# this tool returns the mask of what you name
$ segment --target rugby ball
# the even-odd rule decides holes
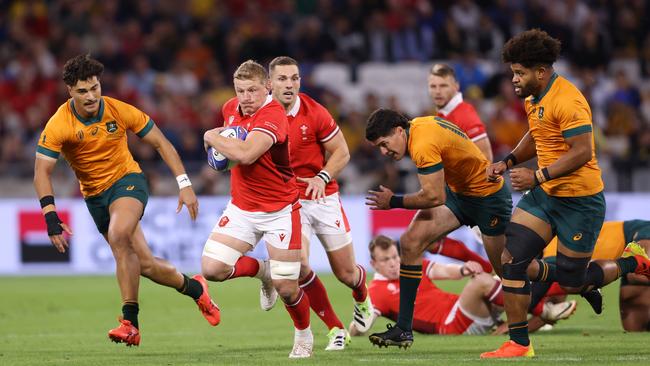
[[[208,165],[214,169],[218,171],[225,171],[229,170],[237,164],[237,162],[232,162],[225,156],[219,152],[214,149],[213,147],[209,147],[207,153]],[[247,130],[240,126],[235,126],[233,127],[229,127],[223,130],[219,135],[229,138],[237,138],[241,140],[245,140],[247,135]]]

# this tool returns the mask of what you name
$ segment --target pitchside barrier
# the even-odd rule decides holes
[[[59,215],[71,228],[73,235],[69,238],[70,250],[64,254],[58,253],[50,243],[37,199],[0,199],[0,274],[5,275],[41,274],[46,275],[109,274],[114,272],[114,261],[109,247],[97,230],[82,199],[57,199],[57,208]],[[228,201],[228,197],[199,197],[200,212],[196,222],[191,221],[185,209],[176,215],[177,197],[158,198],[153,196],[149,202],[141,224],[149,244],[155,255],[168,259],[182,271],[191,273],[200,271],[200,259],[204,243]],[[365,206],[363,196],[343,196],[342,200],[351,228],[357,262],[369,267],[368,243],[372,236],[380,233],[397,238],[406,228],[415,211],[406,210],[372,211]],[[606,195],[607,203],[607,220],[650,219],[650,193],[636,194],[611,194]],[[310,258],[312,269],[321,272],[330,272],[325,252],[314,236],[311,245]],[[463,227],[449,235],[465,242],[468,247],[484,255],[484,249],[471,229]],[[258,245],[252,254],[256,257],[266,257],[265,245]],[[436,261],[449,261],[445,258],[434,256]]]

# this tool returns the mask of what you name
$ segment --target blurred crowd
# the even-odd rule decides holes
[[[174,144],[194,179],[196,188],[200,194],[225,194],[228,190],[227,179],[206,167],[201,133],[221,123],[220,107],[233,95],[231,74],[240,62],[251,58],[265,64],[277,55],[289,55],[301,62],[303,89],[325,105],[340,124],[349,143],[352,159],[341,180],[343,193],[360,193],[380,182],[399,190],[413,189],[413,171],[405,164],[386,162],[364,139],[365,117],[379,105],[404,110],[395,97],[381,98],[369,91],[361,107],[347,109],[336,91],[314,84],[309,74],[321,63],[336,62],[348,64],[353,79],[358,65],[369,62],[423,62],[446,60],[455,67],[466,100],[474,104],[486,124],[497,159],[507,154],[527,128],[523,104],[513,93],[509,71],[500,62],[501,45],[514,34],[538,26],[563,42],[563,54],[557,70],[577,84],[590,102],[593,111],[599,157],[604,166],[609,190],[635,190],[635,174],[648,169],[650,154],[650,4],[643,0],[338,0],[121,0],[17,0],[0,2],[0,179],[31,179],[36,139],[49,116],[69,97],[60,76],[62,64],[75,54],[90,53],[107,67],[101,81],[103,93],[130,103],[148,113]],[[173,194],[174,184],[154,151],[141,144],[132,144],[132,151],[150,177],[153,194]],[[78,195],[70,169],[57,169],[61,181],[70,181],[70,188],[61,195]],[[364,184],[348,184],[362,176]],[[420,113],[434,113],[433,108]]]

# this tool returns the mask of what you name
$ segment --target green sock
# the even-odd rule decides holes
[[[422,265],[400,265],[400,275],[399,279],[400,283],[400,310],[398,315],[397,326],[404,331],[411,331],[413,318],[414,305],[418,287],[422,276]]]
[[[528,333],[528,322],[526,321],[521,322],[509,324],[509,335],[511,340],[521,345],[526,346],[530,344]]]
[[[184,284],[182,288],[177,290],[177,291],[190,297],[196,300],[201,296],[203,292],[203,288],[201,284],[197,280],[190,278],[183,273],[184,280]]]
[[[130,321],[133,326],[137,328],[139,328],[138,317],[139,307],[138,303],[130,302],[126,302],[122,307],[123,318],[126,320]]]

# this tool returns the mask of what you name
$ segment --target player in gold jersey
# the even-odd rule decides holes
[[[179,185],[178,213],[185,204],[193,221],[198,213],[198,203],[181,161],[175,149],[147,115],[130,105],[109,97],[102,97],[100,79],[104,65],[86,55],[81,55],[66,61],[63,72],[63,78],[71,98],[59,108],[46,124],[38,143],[35,162],[34,185],[39,198],[51,242],[59,252],[65,252],[69,244],[63,232],[72,235],[70,228],[60,220],[56,212],[51,175],[61,153],[77,176],[85,201],[98,229],[110,245],[116,262],[116,272],[123,303],[120,325],[108,333],[114,342],[124,342],[128,346],[139,345],[138,304],[139,276],[144,276],[159,284],[174,288],[195,300],[206,319],[214,326],[219,323],[219,310],[209,297],[206,280],[200,276],[190,278],[178,272],[174,266],[165,260],[152,255],[139,224],[148,199],[148,191],[145,177],[129,151],[127,143],[127,130],[132,131],[146,143],[155,148],[176,177]]]
[[[479,149],[458,126],[439,117],[419,117],[411,121],[397,112],[380,108],[369,117],[366,129],[366,138],[378,148],[382,154],[398,161],[408,154],[416,166],[421,187],[418,192],[404,195],[396,195],[388,188],[380,186],[378,191],[370,191],[366,201],[371,209],[381,209],[402,208],[419,210],[407,230],[400,238],[400,308],[397,324],[384,333],[377,333],[370,336],[371,342],[380,346],[396,345],[402,347],[409,347],[413,342],[412,327],[414,303],[422,272],[422,253],[429,245],[462,225],[479,226],[488,255],[497,273],[501,273],[500,256],[505,244],[504,232],[511,213],[512,204],[510,192],[502,181],[487,181],[485,171],[490,163]]]
[[[501,175],[518,164],[537,157],[539,169],[513,168],[510,173],[513,189],[526,192],[518,204],[506,229],[506,246],[502,255],[504,299],[510,338],[497,351],[482,353],[481,358],[533,357],[534,351],[528,336],[527,312],[530,301],[530,288],[527,270],[533,258],[540,254],[553,236],[558,235],[557,281],[566,292],[593,295],[593,291],[603,285],[605,279],[615,275],[643,271],[645,253],[638,253],[615,261],[589,262],[605,215],[605,205],[601,175],[595,155],[590,108],[585,98],[573,84],[555,73],[553,65],[560,53],[560,42],[541,30],[535,29],[520,33],[505,44],[502,55],[504,63],[509,63],[514,75],[512,81],[517,95],[524,98],[529,125],[529,130],[516,147],[504,160],[491,165],[487,170],[488,179],[492,181],[502,180]]]
[[[625,221],[607,221],[603,225],[595,245],[592,257],[592,261],[613,261],[625,255],[626,244],[634,241],[646,251],[650,250],[650,221],[644,220],[629,220]],[[650,331],[650,280],[646,277],[630,273],[625,276],[621,276],[620,301],[620,312],[623,328],[627,331]],[[552,278],[548,278],[543,282],[537,282],[532,284],[532,299],[531,306],[540,300],[552,283]],[[551,267],[554,265],[553,261],[557,252],[557,237],[554,237],[544,250],[544,262]],[[612,276],[614,271],[610,271],[610,276],[604,279],[605,284],[615,281],[619,276]],[[602,303],[592,304],[597,313],[602,312]]]

